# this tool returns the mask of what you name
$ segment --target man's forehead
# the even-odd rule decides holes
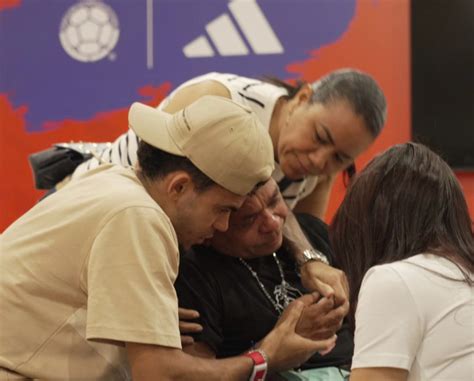
[[[258,212],[261,208],[261,197],[259,197],[256,193],[251,196],[248,196],[244,202],[242,206],[236,213],[240,216],[248,215],[249,214]]]
[[[256,189],[254,193],[252,195],[260,196],[261,197],[265,195],[269,195],[273,194],[275,190],[278,186],[276,182],[273,178],[268,179],[266,182]]]
[[[278,190],[278,186],[274,180],[271,179],[257,189],[252,195],[247,196],[242,206],[239,210],[242,214],[247,214],[260,211],[273,197]]]

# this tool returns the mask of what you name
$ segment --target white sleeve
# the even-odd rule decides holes
[[[416,302],[413,298],[407,285],[397,271],[390,264],[371,268],[365,276],[359,294],[356,317],[355,347],[352,368],[381,367],[392,367],[410,370],[417,353],[418,348],[423,338],[424,324]]]

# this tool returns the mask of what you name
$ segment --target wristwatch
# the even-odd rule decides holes
[[[300,267],[310,261],[318,261],[323,263],[329,266],[329,262],[326,256],[319,251],[318,251],[314,249],[307,249],[303,251],[303,256],[302,260],[299,261],[299,265]]]
[[[254,364],[253,370],[249,378],[249,381],[264,381],[267,373],[267,356],[262,350],[256,349],[243,354],[244,356],[249,357],[253,360]]]

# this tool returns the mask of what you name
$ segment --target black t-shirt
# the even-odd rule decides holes
[[[196,247],[193,251],[182,256],[179,276],[175,284],[180,307],[196,309],[201,313],[199,321],[203,326],[203,331],[195,336],[195,340],[205,342],[216,354],[218,358],[227,357],[240,354],[247,350],[269,333],[277,321],[279,316],[275,308],[265,295],[254,277],[238,258],[223,255],[208,247]],[[315,355],[302,366],[303,369],[327,366],[341,366],[350,364],[353,352],[353,339],[347,327],[343,326],[338,335],[335,349],[326,356]],[[281,276],[273,255],[262,257],[246,261],[256,273],[270,295],[274,298],[274,288],[281,284]],[[308,237],[315,247],[331,257],[328,240],[326,224],[308,215],[299,215],[298,219]],[[291,286],[304,293],[294,260],[281,248],[276,254],[284,272],[285,279]],[[289,292],[294,298],[298,297],[298,292]]]

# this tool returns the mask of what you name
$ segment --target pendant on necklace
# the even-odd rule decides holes
[[[278,314],[281,314],[286,307],[295,299],[303,294],[296,288],[290,285],[285,279],[283,269],[275,253],[273,253],[273,257],[278,269],[279,273],[280,273],[281,283],[274,288],[273,292],[274,298],[272,298],[264,285],[261,281],[258,275],[246,261],[242,258],[238,258],[241,263],[247,268],[256,281],[263,293],[267,298],[273,306]]]
[[[292,286],[284,279],[279,286],[278,284],[274,289],[274,294],[276,303],[282,310],[286,308],[291,302],[303,294],[296,288]]]

